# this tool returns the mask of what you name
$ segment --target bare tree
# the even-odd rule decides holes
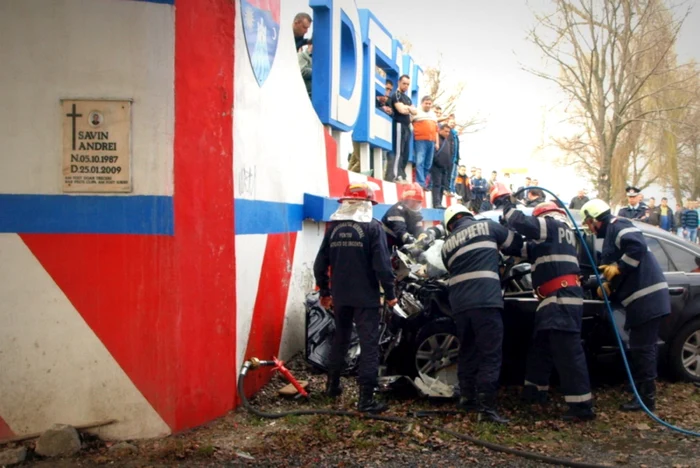
[[[486,123],[486,119],[477,115],[471,115],[467,118],[461,117],[457,111],[462,94],[465,88],[465,83],[460,81],[453,84],[448,83],[442,64],[442,55],[440,55],[437,62],[434,66],[428,66],[423,71],[423,76],[426,87],[424,94],[431,96],[435,105],[441,107],[444,116],[448,116],[455,113],[456,131],[461,135],[475,133],[483,129]],[[411,42],[407,38],[403,38],[399,40],[402,45],[404,53],[410,53],[413,47]]]
[[[526,66],[527,71],[552,82],[565,92],[569,100],[569,121],[583,129],[571,137],[558,139],[558,146],[569,154],[573,162],[592,180],[601,198],[617,201],[627,181],[632,161],[632,169],[644,159],[638,144],[644,130],[644,123],[663,118],[667,112],[674,110],[676,106],[652,106],[646,105],[666,89],[677,87],[682,79],[671,74],[677,67],[669,58],[684,20],[688,12],[676,18],[661,0],[552,0],[556,10],[548,14],[535,14],[538,24],[530,31],[529,38],[541,51],[546,59],[558,67],[557,75]]]
[[[458,82],[453,85],[449,85],[442,64],[442,57],[440,57],[436,65],[427,67],[424,71],[424,78],[426,86],[426,94],[431,96],[435,105],[440,106],[444,115],[448,115],[455,114],[456,124],[456,129],[460,135],[465,134],[475,133],[483,129],[487,121],[483,117],[476,115],[472,115],[466,118],[460,117],[457,111],[462,94],[466,86],[464,82]]]

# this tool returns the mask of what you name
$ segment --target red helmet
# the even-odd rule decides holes
[[[337,201],[340,203],[346,200],[351,200],[370,201],[374,205],[378,204],[375,198],[374,190],[366,183],[350,183],[346,188],[342,197]]]
[[[496,182],[493,186],[491,190],[490,199],[492,205],[496,199],[504,195],[510,195],[511,191],[507,187],[506,185],[500,182]]]
[[[404,190],[401,196],[401,200],[404,201],[411,200],[416,201],[422,203],[424,199],[424,195],[423,188],[417,183],[412,183]]]
[[[532,214],[537,217],[542,216],[548,213],[556,212],[562,215],[566,216],[566,212],[555,203],[551,201],[546,201],[548,202],[543,202],[536,205],[534,209]]]

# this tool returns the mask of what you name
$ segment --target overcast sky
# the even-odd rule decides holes
[[[526,40],[527,31],[535,24],[531,10],[539,10],[549,4],[548,0],[497,0],[481,1],[447,0],[429,3],[434,13],[426,12],[426,2],[387,0],[355,0],[358,8],[369,8],[395,37],[408,39],[413,45],[412,57],[423,66],[434,65],[442,52],[443,69],[453,80],[466,82],[466,86],[457,115],[479,115],[488,119],[484,130],[463,138],[462,160],[469,166],[481,166],[485,173],[510,167],[524,167],[544,185],[570,198],[585,181],[576,177],[571,168],[553,167],[552,160],[558,155],[555,149],[540,149],[551,140],[549,134],[562,117],[550,109],[563,101],[564,96],[553,85],[522,70],[521,64],[538,68],[544,66],[539,50]],[[700,58],[700,8],[695,0],[686,3],[695,7],[685,24],[677,49],[681,59]],[[300,11],[311,12],[307,0],[284,0],[286,13],[293,4]]]

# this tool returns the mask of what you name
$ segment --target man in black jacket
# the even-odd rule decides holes
[[[394,287],[394,278],[385,236],[380,222],[372,218],[372,205],[376,203],[372,189],[365,183],[349,184],[340,200],[341,206],[332,216],[314,264],[314,277],[320,290],[321,304],[326,308],[334,305],[336,331],[329,358],[329,371],[326,392],[331,398],[341,395],[340,378],[349,344],[354,320],[360,341],[361,353],[357,378],[360,389],[358,408],[360,412],[378,413],[387,410],[387,405],[374,399],[374,390],[377,385],[379,358],[380,283],[383,288],[387,305],[392,308],[397,302]]]
[[[580,210],[585,203],[589,201],[589,198],[585,195],[585,190],[582,189],[578,191],[577,196],[572,199],[569,205],[569,209]]]
[[[434,208],[443,209],[442,203],[443,193],[449,191],[450,179],[452,171],[452,159],[454,152],[454,141],[451,129],[447,124],[440,124],[439,131],[440,146],[437,150],[433,160],[433,164],[430,172],[432,188],[432,203]]]

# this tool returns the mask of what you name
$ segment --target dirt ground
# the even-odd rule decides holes
[[[261,419],[241,409],[205,426],[160,440],[132,441],[134,453],[124,454],[109,448],[113,445],[89,436],[85,436],[85,449],[76,457],[60,460],[43,460],[31,451],[25,465],[39,467],[110,466],[139,467],[277,466],[281,467],[440,466],[445,468],[469,465],[530,467],[543,465],[536,462],[494,452],[427,428],[425,424],[440,426],[484,440],[535,453],[610,466],[655,467],[700,467],[700,441],[664,429],[643,414],[625,414],[616,409],[628,397],[622,385],[598,387],[595,393],[598,418],[594,422],[568,424],[557,419],[565,409],[561,395],[553,393],[553,403],[545,407],[525,408],[517,399],[519,387],[507,387],[501,390],[503,413],[513,421],[506,428],[478,421],[476,415],[443,415],[414,419],[409,423],[388,423],[359,418],[347,418],[327,416],[289,416],[279,419]],[[312,393],[310,401],[280,398],[276,392],[285,383],[276,377],[251,400],[256,407],[271,412],[308,408],[319,408],[353,410],[358,393],[352,379],[344,379],[345,392],[339,401],[333,402],[321,395],[325,377],[311,373],[299,358],[289,365],[297,378],[309,380]],[[700,388],[692,384],[660,382],[658,399],[659,416],[685,428],[700,430]],[[403,416],[420,409],[451,409],[455,403],[428,401],[415,396],[398,395],[384,395],[391,406],[388,415]]]

